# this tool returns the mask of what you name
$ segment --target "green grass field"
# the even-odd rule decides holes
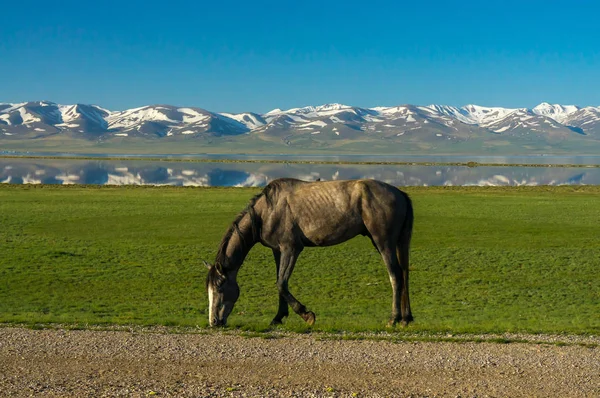
[[[14,186],[0,184],[0,323],[59,323],[75,325],[128,325],[207,326],[206,270],[201,260],[212,261],[223,232],[257,189],[231,188],[174,188]],[[419,332],[482,333],[503,332],[600,333],[600,187],[541,187],[537,188],[408,188],[414,203],[416,216],[411,261],[411,301],[415,322],[407,330]],[[384,265],[368,239],[359,237],[345,244],[329,248],[308,248],[302,253],[290,283],[291,291],[318,316],[315,330],[336,331],[383,330],[391,310],[391,291]],[[277,306],[275,270],[271,252],[259,245],[252,250],[238,276],[242,294],[229,320],[230,326],[251,330],[266,330]],[[283,330],[305,330],[302,320],[293,313],[283,326]]]

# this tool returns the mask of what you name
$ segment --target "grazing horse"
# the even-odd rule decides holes
[[[239,296],[240,291],[236,280],[238,271],[249,251],[257,242],[272,249],[277,269],[277,285],[279,293],[279,308],[271,324],[280,324],[288,314],[288,305],[310,325],[315,323],[315,314],[309,310],[289,292],[288,283],[299,255],[305,247],[337,245],[359,235],[368,236],[386,264],[393,291],[391,326],[399,322],[406,326],[413,319],[410,307],[408,286],[409,278],[409,249],[413,224],[413,210],[411,201],[407,194],[390,185],[379,181],[366,179],[342,181],[308,182],[285,178],[272,181],[259,194],[252,198],[246,208],[238,215],[222,239],[214,264],[204,263],[209,269],[206,282],[209,301],[209,322],[211,326],[224,326]]]

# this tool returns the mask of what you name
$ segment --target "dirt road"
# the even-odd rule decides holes
[[[600,397],[600,338],[558,337],[570,343],[566,345],[529,343],[419,342],[397,342],[366,340],[329,340],[320,335],[283,335],[268,339],[216,332],[204,334],[168,334],[157,331],[97,331],[31,330],[22,328],[2,327],[0,331],[0,396],[167,396],[190,397],[268,396],[451,397]]]

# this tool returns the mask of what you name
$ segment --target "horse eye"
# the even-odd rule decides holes
[[[218,292],[222,292],[223,290],[225,279],[221,278],[215,282],[215,287]]]

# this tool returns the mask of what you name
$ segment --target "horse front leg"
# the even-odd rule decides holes
[[[282,324],[282,320],[289,315],[288,305],[287,301],[284,296],[280,293],[278,293],[279,301],[279,305],[277,313],[271,322],[271,325],[277,325]],[[276,264],[277,278],[278,280],[279,278],[281,254],[279,250],[273,249],[273,253]]]
[[[303,248],[293,248],[281,250],[280,262],[280,266],[278,274],[278,279],[277,283],[280,296],[284,298],[288,305],[299,315],[304,319],[307,324],[312,325],[315,323],[316,317],[312,311],[308,311],[305,306],[296,299],[290,292],[288,286],[288,282],[293,270],[298,257]]]

